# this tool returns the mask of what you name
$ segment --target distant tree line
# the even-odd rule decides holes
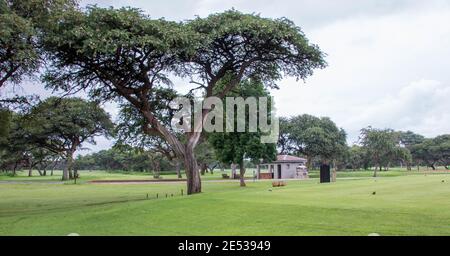
[[[305,114],[288,118],[281,118],[280,123],[280,135],[278,145],[279,152],[307,157],[309,168],[325,163],[331,163],[337,169],[367,169],[374,168],[374,177],[378,171],[387,170],[392,166],[403,166],[409,170],[414,166],[418,167],[425,166],[435,169],[438,164],[448,169],[450,160],[450,135],[441,135],[434,138],[428,138],[410,131],[395,131],[391,129],[377,129],[372,127],[362,128],[358,140],[353,146],[347,146],[345,130],[340,129],[327,117],[320,118]]]
[[[79,170],[95,170],[118,171],[123,171],[128,172],[132,171],[139,172],[153,172],[153,174],[157,176],[160,171],[174,171],[173,167],[167,158],[155,159],[157,156],[152,156],[150,152],[144,151],[138,148],[127,147],[125,148],[114,147],[109,149],[86,155],[79,155],[75,160],[75,168]]]
[[[4,108],[0,108],[0,170],[10,171],[13,176],[17,170],[27,169],[30,177],[34,169],[44,177],[50,169],[63,168],[63,180],[72,179],[76,170],[101,170],[151,172],[155,177],[159,177],[160,172],[175,171],[181,179],[184,168],[183,161],[177,158],[170,145],[159,137],[147,135],[140,129],[142,120],[126,105],[122,105],[117,126],[112,123],[107,113],[95,102],[91,102],[78,98],[63,98],[51,97],[25,110],[16,112]],[[437,165],[448,169],[450,162],[450,135],[441,135],[434,138],[428,138],[410,131],[395,131],[391,129],[378,129],[370,127],[361,129],[358,142],[351,146],[347,146],[345,130],[337,127],[332,120],[326,117],[321,118],[305,114],[303,115],[280,119],[280,131],[278,145],[259,143],[260,133],[209,133],[196,149],[197,160],[201,176],[218,168],[233,168],[240,166],[240,177],[244,176],[246,166],[258,166],[261,160],[267,162],[275,159],[276,153],[306,157],[308,168],[313,169],[322,164],[332,164],[334,172],[344,169],[373,169],[375,177],[378,171],[385,171],[394,166],[403,166],[409,170],[413,167],[426,166],[435,170]],[[113,148],[74,158],[75,151],[83,149],[83,143],[95,143],[94,137],[100,135],[116,138],[116,144]],[[261,87],[244,83],[238,89],[239,95],[264,93]],[[240,185],[246,185],[243,180]]]

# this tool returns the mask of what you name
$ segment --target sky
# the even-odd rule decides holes
[[[140,8],[153,18],[164,18],[178,21],[192,19],[197,15],[202,17],[233,8],[246,13],[257,13],[264,17],[286,17],[300,26],[310,42],[318,45],[322,51],[326,53],[327,68],[315,71],[314,75],[301,82],[288,77],[279,82],[280,89],[271,91],[274,97],[278,116],[289,116],[307,113],[318,116],[329,116],[338,126],[347,130],[349,143],[355,142],[359,134],[359,130],[370,125],[377,128],[392,128],[398,130],[410,130],[429,137],[450,132],[450,25],[450,1],[440,0],[297,0],[236,0],[220,1],[216,0],[126,1],[122,0],[108,1],[97,1],[83,0],[80,5],[95,4],[104,7],[112,6],[116,7],[129,6]],[[97,138],[97,145],[85,145],[91,149],[84,152],[96,151],[110,147],[113,142],[104,138]],[[23,90],[47,94],[44,90],[34,86],[24,86]],[[115,117],[117,113],[114,104],[106,104],[105,108]],[[186,88],[185,81],[175,79],[174,83],[177,88]]]

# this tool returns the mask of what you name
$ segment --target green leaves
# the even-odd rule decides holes
[[[201,38],[200,45],[191,60],[190,70],[199,73],[203,70],[210,70],[208,75],[203,79],[210,82],[222,77],[226,73],[241,75],[243,79],[250,77],[257,77],[268,86],[275,87],[274,82],[284,75],[293,76],[299,79],[303,79],[312,74],[313,69],[325,67],[324,54],[314,45],[310,44],[300,29],[287,19],[272,19],[264,18],[254,14],[244,14],[233,9],[222,13],[213,14],[205,18],[197,18],[187,23],[187,27],[196,33]]]
[[[450,135],[446,134],[445,135],[441,135],[431,139],[424,139],[421,143],[411,146],[411,152],[413,157],[415,161],[424,163],[428,166],[432,166],[433,168],[436,163],[446,166],[450,165]]]
[[[276,145],[272,144],[265,144],[261,143],[261,136],[263,135],[260,131],[256,132],[226,132],[208,133],[208,142],[213,146],[217,153],[216,156],[222,163],[240,163],[244,158],[248,158],[258,163],[261,158],[267,161],[273,160],[276,155]],[[231,92],[226,97],[256,97],[269,96],[269,93],[264,88],[263,84],[257,80],[248,80],[241,83]],[[255,113],[249,113],[249,110],[245,110],[246,122],[248,122],[248,116]],[[248,123],[246,123],[246,127],[248,128]],[[227,122],[225,119],[223,123]]]
[[[40,67],[42,60],[42,50],[41,46],[42,38],[42,30],[50,25],[49,21],[62,10],[69,8],[74,8],[75,4],[74,1],[66,0],[58,0],[54,1],[42,0],[24,0],[20,1],[8,0],[0,0],[0,88],[7,83],[17,83],[21,82],[23,76],[32,76]]]
[[[311,115],[303,114],[305,115],[295,116],[289,119],[282,120],[280,127],[280,143],[285,153],[291,153],[296,155],[303,154],[312,157],[319,157],[323,160],[331,160],[335,159],[344,153],[347,149],[345,132],[341,129],[339,129],[333,121],[326,117],[319,118]]]
[[[28,114],[24,116],[21,126],[25,132],[29,139],[29,143],[34,143],[37,145],[59,153],[69,150],[73,150],[81,146],[83,142],[95,143],[94,136],[101,135],[110,136],[113,128],[113,125],[108,114],[94,102],[88,102],[79,98],[62,98],[50,97],[34,107]]]

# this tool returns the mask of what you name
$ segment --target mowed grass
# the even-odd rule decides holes
[[[113,185],[109,184],[48,184],[44,183],[22,184],[0,184],[0,235],[66,235],[70,233],[77,233],[81,235],[361,235],[365,236],[372,232],[382,235],[450,235],[450,175],[443,174],[427,175],[418,175],[372,178],[339,179],[336,183],[326,184],[319,184],[316,178],[305,181],[288,181],[287,187],[271,188],[270,181],[253,182],[248,180],[246,188],[240,188],[237,182],[226,182],[204,181],[203,186],[203,193],[191,196],[180,196],[181,189],[185,189],[184,183],[166,184]]]
[[[82,183],[94,180],[154,180],[153,173],[149,172],[123,172],[89,171],[81,170],[83,171],[79,171],[80,177],[77,181]],[[32,178],[28,176],[28,171],[17,171],[16,176],[11,176],[10,173],[0,173],[0,181],[29,182],[27,181],[40,182],[56,182],[61,181],[62,171],[58,170],[54,171],[53,176],[50,176],[50,171],[47,171],[47,176],[39,176],[38,172],[34,169]],[[426,173],[434,173],[431,169],[427,171],[423,166],[419,171],[415,168],[411,171],[407,171],[403,168],[392,168],[388,171],[378,171],[378,177],[391,177],[409,175],[423,175]],[[373,170],[358,170],[356,171],[348,170],[338,171],[337,178],[352,178],[373,177]],[[223,172],[217,169],[212,173],[206,173],[202,176],[202,180],[213,180],[222,179],[222,174],[231,175],[231,170],[227,169]],[[256,168],[247,168],[245,175],[246,179],[252,179],[256,172]],[[169,174],[162,172],[161,175],[161,179],[177,179],[177,175],[173,171]],[[319,178],[319,170],[313,170],[309,172],[309,177],[314,178]],[[263,168],[262,172],[267,172],[267,170]],[[442,167],[439,171],[445,171]],[[73,181],[69,181],[66,183],[73,183]],[[185,178],[184,172],[182,175]]]
[[[79,171],[80,178],[77,180],[80,182],[85,182],[95,180],[154,180],[153,173],[149,172],[117,172],[95,171],[84,171]],[[62,174],[62,170],[55,170],[52,177],[48,170],[46,176],[39,176],[38,171],[33,171],[33,176],[31,177],[28,176],[28,171],[17,171],[16,176],[11,176],[10,173],[0,173],[0,181],[29,182],[27,181],[40,182],[52,182],[61,181]],[[222,172],[216,169],[213,174],[209,173],[205,173],[202,177],[203,180],[213,180],[222,179],[222,174],[225,173],[230,176],[231,170],[226,170]],[[177,175],[172,172],[169,174],[162,172],[160,179],[178,179]],[[254,169],[249,169],[246,173],[246,178],[252,178]],[[184,172],[182,175],[184,179],[185,177]],[[73,180],[66,183],[73,183]]]

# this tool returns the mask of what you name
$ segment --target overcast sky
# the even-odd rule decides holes
[[[118,7],[125,6],[139,7],[154,18],[164,17],[169,20],[184,20],[234,8],[243,12],[258,13],[265,17],[287,17],[300,26],[311,42],[318,45],[327,55],[328,68],[318,71],[304,82],[293,79],[285,79],[279,83],[281,90],[272,91],[279,116],[288,116],[306,113],[319,116],[328,116],[347,131],[350,143],[356,140],[360,129],[369,125],[379,128],[391,128],[399,130],[411,130],[429,137],[450,132],[450,1],[440,0],[310,0],[279,0],[275,1],[261,0],[216,0],[124,1],[82,1],[82,5],[93,4]],[[110,146],[111,142],[101,138],[96,146],[86,146],[96,151]],[[106,108],[115,116],[114,107],[110,103]],[[177,88],[185,86],[182,81],[175,80]]]

